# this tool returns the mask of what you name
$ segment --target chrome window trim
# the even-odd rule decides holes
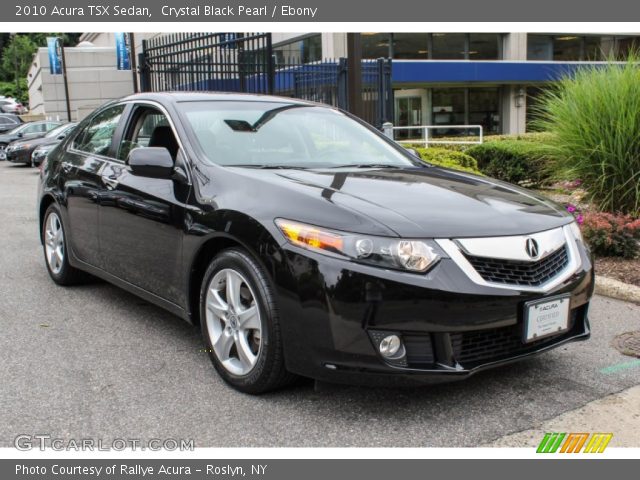
[[[574,236],[569,225],[567,225],[546,232],[552,232],[555,230],[563,235],[564,239],[564,243],[567,247],[568,253],[568,262],[564,269],[560,271],[557,275],[542,285],[536,286],[514,285],[490,282],[486,281],[475,269],[466,258],[460,246],[460,240],[452,239],[435,239],[436,242],[467,276],[474,283],[481,286],[510,290],[525,291],[540,293],[547,293],[562,283],[574,274],[581,265],[580,255],[577,244],[577,240]],[[536,234],[507,237],[520,242],[523,247],[527,238],[535,237]],[[499,241],[505,239],[505,237],[488,237],[496,243],[496,248],[499,248]],[[535,260],[527,259],[530,261],[539,261],[542,256]],[[512,258],[512,260],[521,260],[518,258]]]
[[[185,161],[188,166],[185,169],[188,179],[188,184],[192,186],[192,178],[190,168],[190,162],[180,138],[177,133],[174,122],[169,113],[164,106],[154,101],[148,100],[138,100],[133,99],[115,103],[104,107],[105,109],[121,105],[133,104],[148,105],[158,109],[165,115],[167,119],[181,151]],[[95,154],[76,149],[73,145],[75,138],[80,131],[71,139],[68,151],[86,156],[90,156],[109,161],[123,164],[127,163],[120,159],[103,155]],[[92,112],[92,117],[96,116],[97,112]]]

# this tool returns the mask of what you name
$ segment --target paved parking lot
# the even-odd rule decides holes
[[[525,362],[478,375],[466,382],[419,389],[393,389],[339,388],[316,392],[311,382],[302,382],[293,388],[256,398],[231,391],[217,376],[201,346],[199,331],[176,317],[106,283],[61,289],[48,279],[38,238],[35,211],[37,170],[0,162],[0,406],[0,447],[12,446],[15,435],[44,433],[63,438],[178,438],[193,439],[197,447],[302,446],[408,446],[469,447],[485,444],[510,433],[531,429],[545,420],[631,386],[640,384],[640,368],[627,366],[632,359],[621,355],[610,346],[613,335],[640,328],[640,307],[600,297],[593,301],[591,315],[593,334],[591,341],[568,345]]]

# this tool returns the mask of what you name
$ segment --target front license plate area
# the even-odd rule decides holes
[[[569,328],[570,297],[567,295],[556,297],[543,299],[525,303],[524,312],[524,343],[529,343],[547,337],[566,332]]]

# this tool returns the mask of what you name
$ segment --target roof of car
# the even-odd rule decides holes
[[[181,102],[216,101],[275,102],[292,104],[311,105],[324,105],[288,97],[282,97],[269,95],[237,93],[233,92],[164,92],[144,93],[134,94],[121,99],[125,101],[138,100],[153,100],[161,103],[166,102],[170,102],[174,103]]]

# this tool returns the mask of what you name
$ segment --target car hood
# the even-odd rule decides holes
[[[25,135],[22,137],[17,137],[16,135],[7,133],[5,134],[0,134],[0,143],[9,143],[13,141],[19,140],[20,141],[28,140],[41,137],[45,134],[40,134],[38,133]]]
[[[269,170],[257,170],[243,169],[245,175],[266,180],[289,190],[293,189],[320,202],[330,202],[334,208],[360,214],[403,237],[428,237],[447,238],[518,235],[542,231],[570,223],[573,218],[562,207],[531,192],[508,184],[487,178],[436,167],[411,169]],[[326,220],[323,214],[325,227],[333,227]],[[336,211],[336,219],[342,219],[340,212]],[[313,220],[313,214],[305,216],[307,220]],[[306,219],[291,218],[302,221]]]

